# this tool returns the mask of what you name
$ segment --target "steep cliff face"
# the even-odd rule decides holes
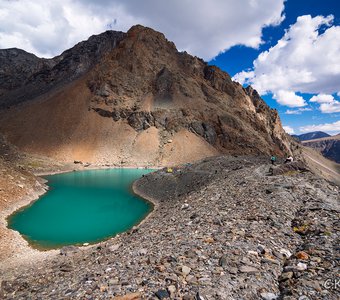
[[[277,111],[270,109],[251,87],[245,88],[231,80],[230,76],[216,67],[207,65],[204,61],[185,52],[178,52],[174,44],[166,39],[164,35],[148,28],[138,25],[131,28],[126,34],[111,32],[103,33],[108,38],[96,37],[99,43],[84,42],[71,49],[69,58],[64,54],[51,60],[56,64],[46,74],[51,85],[39,93],[39,98],[1,112],[0,129],[10,141],[26,151],[50,156],[60,160],[85,160],[105,163],[146,164],[155,164],[160,165],[190,161],[221,153],[244,154],[266,154],[275,153],[279,155],[289,152],[290,143],[282,127]],[[22,84],[31,99],[36,92],[41,78],[34,73],[28,83]],[[0,101],[6,105],[17,102],[11,96],[23,87],[19,87],[2,96]],[[100,46],[103,39],[109,46]]]

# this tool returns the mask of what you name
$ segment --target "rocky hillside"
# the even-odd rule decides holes
[[[114,238],[88,248],[66,247],[46,261],[32,261],[31,265],[7,270],[0,265],[0,299],[113,299],[117,300],[158,299],[243,299],[248,300],[261,299],[265,300],[276,299],[292,300],[299,299],[339,299],[337,286],[339,246],[339,188],[311,174],[296,163],[277,166],[273,176],[267,174],[270,166],[266,157],[228,157],[208,158],[198,163],[175,168],[173,174],[162,170],[146,175],[135,183],[135,191],[154,201],[156,205],[152,215],[139,226]]]
[[[327,138],[322,138],[310,140],[302,142],[305,146],[313,148],[321,153],[325,157],[338,163],[340,163],[340,134],[338,134],[338,135],[326,137]]]
[[[178,52],[174,44],[166,39],[163,34],[139,25],[131,28],[126,34],[109,31],[81,43],[56,58],[45,60],[15,49],[1,50],[1,87],[0,105],[8,108],[0,112],[0,132],[4,133],[8,140],[26,152],[48,156],[61,161],[77,160],[110,165],[165,165],[191,161],[221,153],[254,154],[271,154],[282,155],[290,151],[289,139],[282,128],[277,111],[270,109],[251,87],[245,88],[232,80],[228,74],[185,52]]]
[[[6,229],[7,223],[5,219],[7,215],[20,206],[20,200],[27,198],[34,199],[31,195],[37,196],[42,191],[44,186],[42,180],[26,170],[20,165],[21,159],[20,154],[8,144],[6,142],[0,135],[0,260],[3,264],[3,260],[14,253],[18,253],[16,245],[12,243],[18,233]]]

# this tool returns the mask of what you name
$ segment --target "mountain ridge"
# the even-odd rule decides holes
[[[43,76],[39,72],[18,88],[8,91],[3,89],[0,102],[10,109],[1,111],[0,131],[6,135],[9,141],[16,145],[23,151],[67,161],[78,160],[107,164],[158,165],[187,162],[222,153],[239,154],[266,154],[275,153],[281,156],[290,152],[290,142],[282,127],[277,111],[269,108],[252,87],[244,88],[238,83],[232,81],[229,75],[215,66],[210,66],[201,59],[192,56],[184,52],[178,52],[174,44],[166,39],[163,34],[137,24],[126,33],[103,33],[112,36],[114,42],[104,39],[104,48],[87,41],[78,44],[84,52],[74,53],[77,45],[69,50],[70,56],[58,57],[58,62]],[[45,88],[41,88],[42,82],[48,82]],[[100,34],[92,39],[102,39]],[[20,108],[14,104],[21,102]],[[21,96],[16,99],[13,95]]]
[[[77,43],[75,46],[52,58],[40,58],[33,54],[17,48],[0,49],[0,108],[11,106],[28,100],[47,92],[55,87],[56,84],[64,84],[81,76],[93,66],[103,54],[116,46],[117,42],[123,38],[125,34],[123,32],[107,31],[98,35],[91,36],[88,40]],[[10,68],[14,68],[14,72],[10,70]],[[7,75],[10,71],[10,76]]]
[[[322,138],[326,137],[328,137],[332,136],[324,132],[320,131],[313,131],[315,132],[310,132],[299,135],[291,135],[296,138],[300,141],[305,141],[309,140]]]

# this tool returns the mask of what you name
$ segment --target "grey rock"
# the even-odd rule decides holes
[[[170,295],[168,291],[166,290],[158,290],[155,294],[158,299],[166,299],[170,297]]]
[[[226,255],[224,255],[220,257],[219,262],[219,266],[223,267],[227,266],[228,260]]]
[[[115,245],[111,245],[109,248],[110,251],[113,252],[117,251],[121,246],[121,244],[113,244]]]
[[[213,145],[215,144],[217,140],[217,136],[215,128],[210,124],[203,122],[202,125],[204,129],[204,137],[209,143]]]
[[[193,131],[197,134],[203,137],[204,137],[204,135],[205,131],[203,127],[202,122],[198,121],[194,121],[196,122],[192,122],[190,126]]]
[[[291,279],[293,276],[293,272],[285,272],[283,273],[282,273],[279,279],[279,281],[284,281],[288,279]]]
[[[235,267],[229,267],[228,270],[229,273],[235,275],[238,273],[238,269]]]
[[[65,246],[60,249],[60,255],[70,256],[79,251],[79,248],[75,246],[71,245],[69,246]]]
[[[305,172],[309,171],[302,161],[295,161],[293,162],[288,164],[284,164],[276,166],[272,166],[269,171],[270,174],[273,175],[280,175],[285,174],[289,172],[296,171],[301,172]]]
[[[74,269],[73,266],[74,265],[64,263],[64,264],[61,265],[59,269],[61,270],[59,271],[66,272],[70,272]]]
[[[183,275],[186,276],[191,272],[191,268],[187,266],[182,266],[181,269]]]
[[[112,116],[112,112],[101,108],[94,108],[92,109],[96,112],[101,116],[107,118],[111,118]]]
[[[241,266],[239,269],[240,272],[243,273],[248,273],[253,274],[251,273],[256,273],[260,272],[259,269],[256,268],[251,266]]]
[[[278,298],[278,295],[274,294],[275,293],[266,292],[265,293],[261,293],[260,295],[263,300],[274,300]]]

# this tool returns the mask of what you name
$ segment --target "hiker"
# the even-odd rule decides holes
[[[290,157],[286,158],[285,163],[289,163],[293,162],[293,157],[292,156],[288,156]]]
[[[274,165],[276,161],[276,158],[273,154],[271,157],[271,164]]]

